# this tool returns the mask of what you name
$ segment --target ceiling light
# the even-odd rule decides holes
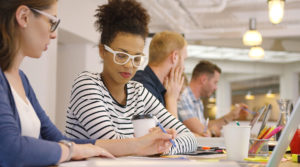
[[[274,24],[277,24],[281,22],[283,18],[284,12],[284,4],[285,0],[268,0],[269,12],[269,17],[270,21]]]
[[[249,46],[261,45],[262,41],[262,37],[260,33],[256,30],[256,19],[254,18],[250,18],[249,23],[249,30],[244,34],[243,39],[243,44]]]
[[[258,46],[254,46],[253,48],[252,46],[249,52],[249,57],[251,58],[258,59],[262,59],[264,56],[264,49],[262,47]]]
[[[271,92],[273,91],[270,89],[269,89],[266,95],[267,98],[274,98],[275,96],[275,94]]]
[[[245,97],[246,100],[254,100],[255,98],[255,96],[251,94],[251,91],[248,91]]]

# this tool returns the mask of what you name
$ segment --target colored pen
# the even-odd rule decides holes
[[[273,126],[268,129],[267,130],[261,137],[261,138],[258,139],[264,139],[265,135],[266,136],[275,129],[275,126]]]
[[[205,124],[204,130],[203,133],[206,133],[208,128],[209,120],[209,118],[207,118]]]
[[[268,126],[265,126],[258,136],[258,137],[256,138],[261,139],[267,130],[269,129]]]
[[[255,115],[257,113],[246,108],[244,108],[242,109],[246,111],[250,114]]]
[[[167,134],[166,130],[164,129],[156,117],[154,116],[155,121],[156,119],[157,124],[162,131]],[[171,139],[169,139],[173,146],[176,147],[176,146],[175,142]]]
[[[270,138],[277,133],[284,127],[281,126],[279,126],[276,128],[264,137],[264,139],[269,139]]]
[[[239,121],[236,121],[236,125],[239,126],[240,126],[240,125]]]

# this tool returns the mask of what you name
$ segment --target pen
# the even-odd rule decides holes
[[[240,126],[240,125],[239,121],[236,121],[236,125],[239,126]]]
[[[255,115],[257,113],[246,108],[241,108],[246,111],[250,114]]]
[[[276,128],[274,127],[270,127],[262,134],[261,135],[258,139],[264,139],[265,135],[266,136]]]
[[[257,138],[260,139],[262,138],[265,133],[269,128],[268,126],[265,126],[259,134]]]
[[[209,118],[207,118],[205,124],[204,130],[203,133],[206,133],[208,128],[209,120]]]
[[[270,138],[277,133],[284,127],[281,126],[279,126],[276,128],[264,137],[264,139],[269,139]]]
[[[157,123],[157,124],[161,130],[165,133],[167,133],[158,120],[154,115],[154,118]],[[175,148],[176,146],[175,142],[171,139],[168,140],[172,143],[172,144]]]

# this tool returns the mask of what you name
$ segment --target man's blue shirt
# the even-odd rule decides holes
[[[132,80],[138,81],[139,82],[143,84],[145,88],[146,88],[165,106],[165,103],[164,96],[166,92],[166,90],[164,86],[160,81],[159,79],[153,71],[149,66],[145,66],[147,67],[143,70],[138,70]]]

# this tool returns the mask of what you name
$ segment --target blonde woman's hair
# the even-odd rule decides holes
[[[168,31],[165,31],[155,34],[150,44],[149,53],[149,64],[152,65],[157,65],[164,61],[168,56],[170,53],[176,50],[180,50],[184,48],[187,44],[186,40],[184,38],[181,34],[174,32]]]
[[[50,8],[57,0],[0,0],[0,68],[4,71],[11,67],[12,63],[14,60],[17,52],[20,46],[19,41],[20,41],[19,36],[19,30],[18,25],[16,19],[16,10],[17,10],[19,6],[24,5],[30,8],[31,9],[45,10]],[[35,16],[39,16],[41,14],[34,12]]]

